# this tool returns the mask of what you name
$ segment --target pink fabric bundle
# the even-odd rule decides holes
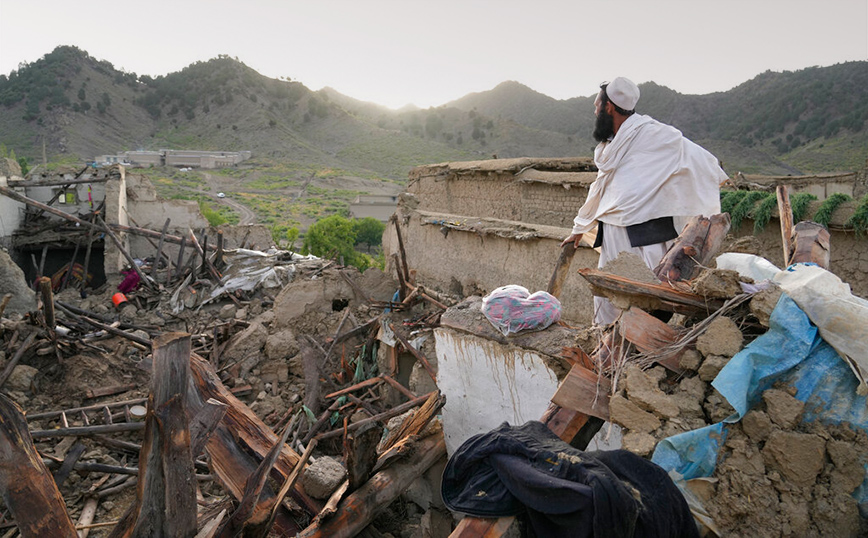
[[[522,330],[539,330],[544,329],[561,318],[561,305],[558,299],[547,292],[541,291],[530,294],[526,288],[516,285],[507,285],[496,289],[483,298],[482,311],[488,320],[505,336],[516,333]]]

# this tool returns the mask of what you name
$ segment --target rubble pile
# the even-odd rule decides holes
[[[112,304],[120,276],[85,295],[71,287],[51,296],[54,313],[41,301],[36,310],[6,312],[0,325],[2,390],[24,413],[40,460],[56,477],[65,505],[63,513],[93,536],[107,536],[139,502],[135,487],[142,463],[142,433],[147,419],[158,340],[172,334],[189,334],[193,356],[192,385],[198,385],[202,401],[215,395],[232,410],[250,415],[238,425],[268,436],[283,435],[290,450],[309,459],[285,502],[290,509],[276,520],[290,536],[309,527],[309,536],[328,535],[327,525],[346,523],[332,515],[341,500],[366,491],[369,476],[405,466],[388,496],[367,501],[372,520],[404,537],[438,528],[438,536],[448,535],[452,522],[436,492],[445,452],[436,416],[443,403],[434,382],[414,354],[435,364],[432,338],[426,338],[443,309],[434,292],[414,287],[403,302],[393,300],[398,283],[375,268],[364,273],[323,260],[261,253],[259,267],[278,271],[278,287],[258,277],[252,286],[229,288],[234,251],[226,251],[225,278],[218,283],[202,272],[178,293],[143,286],[126,294],[123,304]],[[247,493],[246,472],[239,483],[222,465],[241,464],[241,459],[214,460],[216,429],[204,454],[193,459],[200,503],[216,526],[225,525],[234,507]],[[0,530],[17,527],[9,506],[0,505]],[[244,465],[267,464],[269,443]],[[260,500],[275,495],[280,479],[262,489]],[[381,344],[376,335],[385,329],[393,345]],[[388,515],[396,510],[403,514],[398,525]],[[393,507],[386,500],[402,497],[408,499]],[[400,340],[419,347],[408,354]],[[245,434],[226,426],[231,437]],[[222,450],[232,450],[233,443],[223,441]]]
[[[696,495],[713,520],[714,530],[725,536],[752,536],[761,528],[780,536],[857,536],[867,531],[853,492],[863,484],[868,457],[868,435],[846,423],[826,426],[819,421],[803,422],[804,402],[794,397],[797,388],[785,385],[763,390],[760,404],[748,412],[740,421],[730,424],[712,477],[688,480],[685,485]],[[750,302],[706,323],[687,347],[679,351],[678,364],[683,372],[672,372],[659,365],[643,370],[637,362],[628,362],[623,372],[623,381],[609,400],[610,421],[622,427],[622,448],[650,458],[659,442],[670,437],[721,422],[737,412],[711,384],[728,362],[769,325],[769,316],[782,291],[773,285],[754,295]],[[731,271],[708,269],[694,280],[692,290],[728,300],[743,290]],[[682,337],[690,333],[690,328],[676,323]],[[754,283],[748,278],[740,280],[746,284]]]

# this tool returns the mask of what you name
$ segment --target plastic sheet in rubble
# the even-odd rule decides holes
[[[783,293],[771,317],[769,331],[755,340],[731,359],[714,380],[712,384],[737,412],[722,422],[661,440],[651,459],[669,472],[681,475],[685,480],[711,476],[715,469],[719,452],[727,437],[727,424],[738,422],[750,409],[759,404],[763,392],[776,384],[793,387],[797,390],[795,397],[805,403],[804,422],[819,421],[826,424],[850,423],[852,427],[868,431],[868,403],[865,396],[857,394],[858,380],[846,362],[841,359],[833,347],[822,338],[818,329],[793,299]],[[861,503],[868,501],[868,488],[865,482],[852,495]],[[854,339],[865,339],[865,334],[853,334]]]
[[[190,298],[183,293],[189,282],[179,287],[170,299],[170,305],[174,313],[178,313],[186,307],[202,306],[217,299],[224,294],[233,292],[237,290],[250,291],[260,288],[272,288],[281,287],[291,282],[296,270],[295,264],[308,260],[315,260],[319,258],[311,255],[305,256],[292,252],[270,249],[266,252],[244,249],[236,249],[224,253],[225,266],[222,279],[218,286],[202,296],[207,297],[198,304],[191,304]]]

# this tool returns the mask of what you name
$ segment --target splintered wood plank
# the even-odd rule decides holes
[[[188,413],[194,416],[211,397],[227,405],[226,413],[205,445],[209,458],[209,464],[217,477],[235,499],[240,500],[243,496],[247,477],[255,471],[261,461],[279,439],[270,428],[261,421],[249,407],[235,397],[221,382],[208,361],[193,353],[190,360],[192,389],[188,394]],[[299,455],[287,446],[283,446],[271,473],[272,477],[282,482],[288,477],[299,462]],[[290,495],[311,513],[317,513],[321,508],[322,504],[306,495],[297,483]]]
[[[787,185],[780,185],[776,187],[776,193],[781,230],[783,254],[783,263],[784,267],[788,267],[794,250],[793,235],[793,215]]]
[[[800,263],[814,263],[825,269],[829,269],[830,257],[830,233],[824,226],[818,223],[809,221],[803,221],[796,224],[794,231],[794,250],[789,264]]]
[[[110,538],[161,536],[194,537],[197,529],[196,484],[188,422],[185,409],[190,372],[191,336],[185,333],[164,333],[153,340],[153,374],[144,439],[140,453],[136,500],[111,533]]]
[[[593,269],[585,268],[577,272],[591,284],[593,293],[599,296],[620,298],[632,304],[638,304],[642,309],[653,310],[657,309],[690,315],[701,314],[708,314],[717,310],[725,303],[721,300],[708,298],[692,293],[676,289],[667,284],[654,284],[639,281]]]
[[[693,217],[684,228],[660,262],[653,271],[662,282],[672,281],[689,280],[717,254],[730,227],[730,217],[728,213],[720,213],[707,218],[702,216]]]
[[[65,503],[51,474],[46,467],[34,446],[28,431],[28,427],[21,410],[15,403],[4,395],[0,394],[0,464],[0,491],[3,495],[4,502],[14,518],[22,537],[54,536],[64,538],[76,538],[77,534],[74,525],[67,512]]]
[[[632,307],[628,310],[623,312],[619,319],[619,332],[627,340],[632,343],[643,353],[654,353],[678,341],[680,334],[671,326],[658,319],[639,308]],[[679,359],[684,350],[660,358],[656,362],[679,375],[685,372],[679,365]]]
[[[610,386],[608,379],[580,366],[573,366],[558,388],[551,400],[555,405],[576,411],[583,414],[597,417],[606,420],[610,417],[608,406]]]

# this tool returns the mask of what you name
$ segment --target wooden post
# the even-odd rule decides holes
[[[195,250],[195,253],[199,254],[203,260],[203,263],[210,273],[213,278],[218,282],[221,280],[221,276],[208,259],[202,246],[201,247],[192,230],[188,228],[189,238]]]
[[[349,483],[348,492],[354,491],[367,482],[377,460],[377,447],[384,430],[382,423],[372,422],[356,431],[348,434],[344,444],[344,451]]]
[[[546,291],[558,299],[562,290],[563,284],[568,274],[571,263],[577,249],[572,242],[562,247],[555,269],[550,280]]]
[[[730,227],[730,218],[728,213],[721,213],[708,218],[696,216],[688,223],[658,265],[653,270],[656,276],[663,282],[671,282],[690,279],[716,255]]]
[[[401,269],[399,261],[399,256],[396,254],[391,254],[396,268],[396,272],[399,283],[399,300],[402,301],[406,298],[408,294],[407,290],[408,290],[406,281]]]
[[[37,277],[42,277],[44,274],[44,267],[47,256],[48,245],[44,245],[41,252],[41,257],[37,273]]]
[[[207,255],[208,240],[208,236],[203,232],[202,241],[202,248],[201,257],[202,255],[201,265],[199,271],[200,274],[205,271],[206,267],[206,263],[209,262]]]
[[[830,257],[830,233],[824,226],[818,223],[809,221],[803,221],[795,225],[794,232],[794,247],[790,263],[814,263],[825,269],[829,269]]]
[[[82,294],[87,287],[88,281],[87,276],[89,271],[89,267],[93,241],[94,227],[90,227],[88,230],[87,245],[84,264],[83,267],[83,275],[82,279],[81,288]]]
[[[181,238],[178,256],[177,262],[175,265],[179,272],[181,275],[183,272],[182,266],[186,244],[186,236]],[[167,276],[167,285],[170,283],[172,274],[171,273],[171,266],[169,269],[169,273]]]
[[[43,305],[43,309],[46,326],[50,333],[53,333],[56,325],[55,309],[51,279],[43,276],[39,279],[38,283]]]
[[[26,538],[34,538],[48,536],[66,538],[77,538],[75,527],[66,510],[66,505],[52,477],[35,448],[29,434],[26,421],[20,408],[12,401],[4,395],[0,393],[0,478],[0,486],[6,506],[12,514],[22,536]]]
[[[76,244],[72,258],[68,265],[67,270],[64,275],[63,282],[60,289],[61,291],[67,288],[68,282],[71,274],[73,270],[78,253],[80,248],[81,243],[81,239],[80,235],[76,242]]]
[[[190,373],[191,336],[184,333],[166,333],[153,340],[153,381],[146,421],[145,436],[139,461],[139,473],[136,502],[109,536],[116,537],[138,537],[161,536],[194,537],[197,530],[196,518],[197,508],[195,488],[196,484],[186,410],[186,396]]]
[[[778,205],[780,219],[783,255],[783,268],[788,267],[794,250],[793,235],[793,215],[787,186],[783,185],[779,185],[776,189],[776,194]]]
[[[37,335],[36,331],[30,333],[23,343],[21,343],[12,357],[8,362],[0,375],[0,387],[2,387],[24,354],[32,345]]]
[[[397,237],[401,260],[401,265],[399,270],[403,270],[403,277],[406,283],[410,281],[410,277],[402,235],[396,214],[393,214],[390,220],[394,224]]]
[[[162,251],[165,239],[171,219],[167,218],[164,224],[160,237],[154,262],[151,268],[151,276],[156,279],[157,271],[157,266],[159,265],[162,255]],[[167,267],[170,267],[171,263],[167,257]]]
[[[223,230],[217,230],[217,248],[215,260],[215,264],[217,269],[222,269],[224,265],[224,234]]]

